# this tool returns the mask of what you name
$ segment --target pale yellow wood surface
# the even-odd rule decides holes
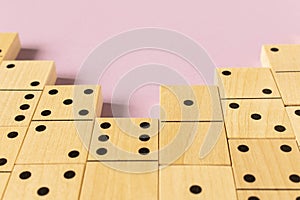
[[[0,106],[1,110],[0,117],[0,127],[10,127],[21,126],[25,127],[28,126],[31,120],[34,113],[34,111],[39,100],[42,91],[0,91]]]
[[[168,164],[177,165],[230,165],[230,161],[226,136],[223,122],[162,122],[160,125],[161,131],[160,129],[159,145],[160,149],[159,156],[159,163],[164,165]],[[216,141],[214,145],[208,155],[203,158],[200,157],[200,150],[204,142],[207,135],[211,135],[210,139]]]
[[[279,98],[280,96],[279,92],[272,74],[269,68],[258,68],[252,67],[254,68],[217,68],[216,73],[217,71],[217,85],[218,83],[221,98],[227,98],[225,99],[234,98],[275,98]]]
[[[18,164],[52,164],[75,163],[84,163],[87,161],[88,149],[90,143],[90,139],[92,134],[93,122],[91,121],[35,121],[31,123],[27,133],[26,138],[21,149],[16,162]],[[75,157],[70,157],[68,153],[76,151],[80,154]]]
[[[258,199],[252,199],[255,200],[299,200],[300,196],[300,191],[294,191],[288,190],[290,191],[286,191],[270,190],[272,191],[266,190],[245,190],[241,191],[237,191],[238,197],[239,200],[252,200],[250,197],[254,198],[255,197]]]
[[[300,87],[299,89],[300,81],[300,72],[287,72],[283,73],[274,73],[274,76],[276,81],[283,100],[284,104],[289,106],[300,105]]]
[[[223,100],[222,103],[225,119],[225,124],[227,132],[227,136],[230,138],[295,138],[292,127],[285,109],[281,99],[245,99],[241,100]],[[238,103],[239,107],[235,109],[229,106],[237,105]],[[260,119],[255,117],[258,115],[260,115]]]
[[[90,149],[90,153],[89,160],[99,160],[103,161],[110,160],[151,160],[158,160],[158,119],[142,118],[97,118],[95,124]],[[140,140],[141,135],[149,136],[147,141]],[[142,129],[141,125],[145,124],[149,123],[149,127],[145,126]],[[145,152],[145,154],[140,154],[139,151]],[[101,138],[107,138],[104,142]],[[104,153],[99,153],[100,150]],[[145,151],[149,151],[148,153]]]
[[[0,171],[12,171],[14,165],[18,154],[24,139],[25,135],[26,135],[27,127],[12,127],[14,128],[8,127],[0,127]]]
[[[293,106],[289,107],[286,107],[286,110],[287,112],[292,125],[292,127],[294,131],[298,145],[300,145],[300,106]]]
[[[300,154],[295,140],[287,139],[275,139],[271,140],[265,139],[257,139],[239,140],[231,139],[229,142],[233,170],[237,189],[300,189],[300,185],[299,182],[293,182],[289,179],[291,175],[295,175],[300,176]],[[250,175],[254,176],[255,180],[250,177],[250,182],[245,180],[245,175],[247,179],[249,174]]]
[[[159,193],[160,200],[181,200],[185,199],[192,200],[218,200],[222,199],[235,200],[237,199],[231,167],[227,166],[170,166],[166,168],[160,169],[159,188],[160,188]],[[190,186],[198,186],[202,189],[200,193],[196,194],[190,192]]]
[[[10,179],[6,190],[3,199],[7,200],[20,199],[24,199],[28,200],[35,199],[78,199],[82,182],[84,170],[84,165],[79,164],[67,165],[16,165]],[[38,190],[43,187],[50,189],[48,193],[42,196],[38,195]],[[75,172],[75,176],[71,178],[65,178],[64,174],[69,171]],[[21,175],[24,172],[31,173],[30,177],[26,179],[21,179],[20,176],[25,177]]]
[[[218,90],[217,86],[206,86],[198,85],[196,86],[160,86],[160,104],[161,108],[160,115],[160,120],[163,121],[223,121]],[[184,104],[186,101],[188,105]]]
[[[16,58],[21,48],[21,46],[19,38],[18,33],[0,33],[0,48],[1,52],[0,53],[0,57],[4,59],[2,60],[12,60]]]
[[[129,173],[121,171],[121,168],[117,169],[109,168],[111,167],[104,165],[108,163],[92,162],[87,163],[80,199],[82,200],[99,199],[107,200],[111,199],[122,200],[158,200],[158,173],[157,168],[155,171],[148,173]],[[129,165],[134,162],[123,162],[123,165]],[[145,162],[144,165],[151,165],[151,162]]]
[[[1,172],[0,175],[0,197],[2,200],[3,195],[7,185],[10,175],[10,173],[4,172],[6,173]]]
[[[92,85],[56,85],[52,86],[45,86],[41,98],[34,115],[33,120],[85,120],[89,119],[93,120],[97,116],[101,114],[102,105],[103,101],[100,86]],[[71,104],[64,104],[65,100]],[[44,113],[47,115],[42,115]]]
[[[0,66],[0,79],[2,80],[0,83],[0,90],[43,90],[45,85],[51,85],[55,84],[56,78],[56,74],[55,65],[53,61],[3,61]]]
[[[282,71],[300,71],[300,45],[298,44],[279,44],[275,45],[265,45],[262,47],[261,58],[261,62],[263,67],[271,67],[275,72]]]

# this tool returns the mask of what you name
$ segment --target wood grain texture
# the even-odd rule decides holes
[[[217,86],[204,86],[196,85],[194,86],[160,86],[160,104],[161,108],[160,115],[160,120],[163,121],[223,121],[218,90]]]
[[[275,139],[271,140],[265,139],[257,139],[239,140],[231,139],[229,142],[233,170],[237,189],[300,189],[300,184],[298,181],[294,182],[289,179],[291,175],[297,180],[298,176],[300,176],[300,154],[295,140],[283,139]],[[255,180],[251,177],[248,175],[254,176]]]
[[[13,171],[6,190],[3,199],[7,200],[18,199],[78,199],[84,171],[84,165],[79,164],[75,165],[67,164],[69,165],[16,165]],[[38,190],[43,187],[50,189],[48,193],[44,195],[38,195]],[[64,174],[69,171],[74,171],[75,175],[74,177],[70,178],[70,172],[68,174],[69,178],[65,178]],[[21,179],[23,171],[24,172],[30,173],[30,177],[26,179]]]
[[[288,117],[281,99],[245,99],[241,100],[223,100],[222,105],[224,112],[225,118],[225,122],[227,133],[228,138],[295,138],[295,136]]]
[[[24,139],[25,135],[26,135],[27,127],[0,127],[0,171],[12,171],[14,165],[18,154]]]
[[[109,167],[104,164],[108,163],[93,162],[89,162],[86,167],[82,189],[80,198],[81,200],[100,199],[107,199],[130,200],[136,199],[143,200],[158,200],[158,172],[157,170],[153,172],[140,174],[123,172]],[[130,165],[134,162],[123,162],[123,165]],[[147,162],[143,165],[151,165],[151,162]]]
[[[286,191],[270,190],[272,191],[266,190],[245,190],[241,191],[237,191],[238,197],[239,200],[262,200],[298,200],[300,197],[300,191],[292,191],[290,190]],[[253,198],[256,197],[257,199]],[[252,198],[252,199],[250,198],[251,196]]]
[[[1,111],[0,116],[0,127],[12,127],[21,126],[26,127],[29,125],[40,97],[41,93],[40,91],[13,91],[15,92],[7,91],[0,91],[0,107]]]
[[[300,90],[299,86],[300,82],[300,72],[288,72],[284,73],[274,73],[274,76],[276,81],[284,103],[287,106],[293,106],[300,105]]]
[[[0,66],[0,79],[2,80],[0,83],[0,90],[43,90],[45,85],[51,85],[55,84],[56,78],[56,74],[55,65],[53,61],[3,61]]]
[[[292,106],[290,107],[286,107],[286,110],[292,125],[292,127],[294,131],[298,145],[300,145],[300,106]]]
[[[93,123],[92,121],[43,121],[39,122],[35,121],[30,124],[30,125],[24,142],[16,162],[18,164],[56,164],[79,163],[85,163],[87,160],[88,150],[92,133]],[[78,151],[78,156],[69,156],[70,152],[75,152],[73,151]]]
[[[232,175],[231,167],[223,166],[170,166],[160,170],[159,189],[160,187],[159,198],[161,200],[167,200],[171,199],[176,200],[181,200],[185,199],[194,200],[207,200],[205,199],[216,200],[224,199],[237,200],[234,182]],[[200,193],[196,194],[190,192],[190,186],[198,186],[202,189]]]
[[[263,67],[271,67],[273,71],[277,72],[288,71],[300,71],[300,45],[298,44],[277,44],[273,45],[263,45],[261,53],[261,62]]]
[[[89,160],[113,161],[120,160],[124,161],[135,160],[142,160],[146,161],[153,160],[158,160],[158,119],[142,118],[97,118],[95,124],[90,149],[90,153]]]
[[[171,164],[172,165],[231,165],[230,161],[227,141],[223,122],[162,122],[160,126],[161,128],[159,140],[159,163],[163,165]],[[217,140],[215,145],[210,153],[204,158],[200,158],[200,150],[204,142],[207,135],[213,135],[211,139]],[[215,133],[219,131],[219,137],[219,138],[215,136]]]
[[[9,181],[10,173],[4,172],[6,173],[2,172],[0,174],[0,197],[2,200],[3,195],[7,185],[8,181]]]
[[[20,40],[18,34],[19,33],[0,33],[0,50],[1,50],[0,54],[0,58],[3,58],[3,60],[15,60],[21,48]]]
[[[100,116],[103,102],[100,86],[92,85],[56,85],[54,86],[45,86],[40,100],[33,118],[33,120],[93,120],[96,116]]]
[[[220,95],[222,99],[247,98],[279,98],[280,96],[279,92],[272,74],[269,68],[217,68],[216,73],[217,71],[216,80],[217,78],[217,83],[219,87]]]

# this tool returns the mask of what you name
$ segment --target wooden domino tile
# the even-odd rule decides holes
[[[284,104],[288,106],[293,106],[300,105],[300,87],[299,89],[300,81],[300,72],[288,72],[284,73],[274,73],[274,76],[281,94]]]
[[[287,44],[285,45],[265,45],[262,47],[261,58],[261,62],[263,67],[270,67],[276,72],[283,72],[300,71],[300,57],[299,59],[300,51],[300,45],[296,44]]]
[[[1,172],[0,175],[0,198],[2,199],[4,193],[8,182],[11,174],[6,172]]]
[[[12,127],[14,128],[8,127],[0,127],[0,171],[12,171],[14,165],[18,154],[25,136],[26,135],[27,127]]]
[[[300,154],[295,140],[285,139],[275,139],[271,140],[265,139],[255,139],[241,140],[231,139],[229,142],[233,170],[237,189],[300,189]]]
[[[19,33],[0,33],[0,60],[1,58],[4,60],[11,60],[16,58],[21,48],[20,40],[18,34]]]
[[[290,119],[292,125],[296,138],[298,145],[299,147],[300,145],[300,106],[293,106],[289,107],[286,107],[286,110]]]
[[[300,189],[299,191],[287,190],[286,191],[282,190],[244,190],[242,191],[237,191],[238,197],[239,200],[299,200],[300,198]]]
[[[280,98],[280,94],[277,88],[275,81],[271,72],[269,68],[217,68],[217,74],[216,76],[221,98],[224,99],[247,98]]]
[[[0,107],[1,111],[0,116],[0,127],[13,127],[20,126],[27,127],[29,124],[31,120],[40,97],[41,93],[41,91],[13,91],[15,92],[7,91],[0,91]]]
[[[127,168],[131,168],[130,166],[133,162],[128,162],[118,163],[123,166],[116,169],[106,165],[109,163],[95,162],[88,162],[86,168],[82,188],[80,200],[101,199],[111,199],[134,200],[136,199],[141,200],[158,200],[158,173],[157,168],[153,172],[139,173],[129,173],[125,171],[122,171],[122,167]],[[151,162],[143,162],[141,168],[146,167],[147,169],[147,165],[152,165]]]
[[[80,192],[84,170],[84,165],[76,164],[69,164],[67,165],[16,165],[8,183],[3,199],[5,200],[20,199],[78,199]]]
[[[284,106],[281,99],[245,99],[241,100],[223,100],[222,103],[224,114],[225,122],[227,133],[228,138],[291,138],[295,138],[293,130]]]
[[[164,168],[160,169],[159,180],[159,200],[170,200],[168,199],[176,200],[190,199],[192,200],[200,199],[207,200],[205,199],[216,200],[224,199],[237,200],[236,194],[234,180],[233,180],[231,167],[227,166],[171,166]]]
[[[95,123],[90,149],[90,153],[89,160],[112,161],[158,161],[158,119],[140,118],[97,118]]]
[[[0,66],[0,79],[2,80],[0,83],[0,90],[43,90],[45,85],[51,85],[55,84],[56,78],[56,74],[55,65],[53,61],[3,61]]]
[[[93,123],[92,121],[35,121],[31,123],[27,133],[26,138],[21,149],[16,162],[18,164],[57,164],[78,163],[82,163],[84,164],[87,160],[88,150],[92,133]]]
[[[222,113],[220,103],[218,88],[215,86],[202,86],[199,85],[195,86],[160,86],[160,103],[161,107],[160,118],[161,121],[223,121]]]
[[[54,85],[52,86],[45,86],[41,98],[34,115],[32,120],[94,120],[95,117],[100,115],[102,107],[102,98],[100,86],[84,85],[70,85],[66,86],[60,85]]]
[[[223,122],[180,122],[182,123],[174,122],[162,122],[160,126],[159,149],[160,149],[159,156],[159,163],[162,165],[225,165],[231,165],[230,161],[227,141]],[[211,140],[216,140],[215,144],[212,148],[208,155],[202,158],[200,156],[200,150],[205,140],[211,134]]]

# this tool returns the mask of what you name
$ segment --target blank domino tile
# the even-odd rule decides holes
[[[287,72],[285,73],[274,73],[274,76],[276,81],[283,100],[284,104],[290,106],[296,105],[300,105],[300,87],[299,89],[300,81],[300,72]]]
[[[16,164],[42,164],[85,163],[87,159],[88,152],[87,150],[89,146],[92,133],[93,121],[33,121],[30,125],[25,139],[17,159]]]
[[[102,99],[100,86],[92,85],[75,85],[63,86],[54,85],[52,86],[45,86],[41,98],[34,115],[33,120],[93,120],[95,117],[100,115],[102,107]]]
[[[169,164],[174,165],[218,165],[230,165],[230,161],[227,141],[223,122],[180,122],[182,123],[174,122],[162,122],[160,126],[161,127],[159,141],[160,150],[159,157],[159,163],[165,165]],[[208,155],[203,158],[200,157],[200,150],[204,142],[207,135],[211,135],[211,139],[217,141],[212,150],[211,150]],[[219,137],[217,136],[219,131]]]
[[[292,127],[285,109],[281,99],[245,99],[243,100],[226,100],[222,101],[225,119],[225,122],[227,133],[228,138],[295,138]]]
[[[295,140],[284,139],[275,139],[271,140],[265,139],[249,139],[247,140],[229,140],[230,152],[236,185],[238,189],[300,189],[300,167],[299,169],[300,161],[300,154]]]
[[[43,90],[45,85],[51,85],[55,84],[56,78],[56,74],[55,65],[53,61],[3,61],[0,66],[0,79],[2,80],[0,83],[0,90]]]
[[[1,110],[0,117],[0,127],[28,126],[32,118],[35,109],[41,94],[41,91],[13,91],[15,92],[7,91],[0,91],[0,106]]]
[[[149,161],[158,160],[158,119],[142,118],[97,118],[95,123],[90,149],[90,153],[89,160],[113,161],[120,160],[125,161],[134,160],[132,161],[138,160],[142,161],[145,160]]]
[[[12,171],[16,159],[22,144],[24,138],[26,133],[27,127],[16,127],[12,128],[8,127],[0,127],[0,171]]]
[[[231,167],[227,166],[169,166],[160,170],[160,174],[159,187],[160,188],[159,197],[160,200],[170,200],[168,199],[181,200],[185,199],[194,200],[218,200],[223,199],[237,200],[233,177]]]
[[[160,117],[161,121],[223,121],[222,113],[220,103],[218,88],[215,86],[160,86],[160,102],[161,108]]]
[[[286,110],[290,119],[295,135],[299,146],[300,144],[300,106],[292,106],[290,107],[286,107]]]
[[[300,71],[300,56],[299,58],[300,52],[300,45],[290,44],[288,45],[265,45],[262,47],[261,58],[261,62],[263,67],[271,67],[275,72],[284,71]]]
[[[3,58],[1,59],[6,60],[10,59],[12,60],[16,58],[21,48],[21,46],[18,34],[16,33],[0,33],[0,58]]]
[[[299,200],[300,198],[300,191],[290,191],[292,190],[286,191],[281,191],[275,190],[271,191],[267,190],[245,190],[241,191],[237,191],[238,197],[239,200]]]
[[[220,90],[220,94],[221,98],[231,99],[236,98],[280,98],[280,95],[276,85],[275,81],[271,72],[269,68],[217,68],[217,75],[218,85]]]
[[[69,165],[16,165],[13,171],[6,189],[3,199],[7,200],[16,199],[78,199],[84,171],[84,165],[76,164],[78,165],[73,164],[73,165],[67,164]]]
[[[109,167],[105,165],[107,163],[93,162],[88,162],[86,168],[82,188],[80,200],[101,199],[107,199],[130,200],[158,200],[158,171],[157,169],[152,172],[144,173],[129,173],[122,171],[122,167],[129,168],[123,165],[131,165],[133,162],[124,162],[120,168],[114,169]],[[151,165],[150,161],[143,164],[145,165]]]

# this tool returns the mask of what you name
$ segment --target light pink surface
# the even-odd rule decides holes
[[[56,60],[58,76],[65,78],[74,78],[82,63],[88,55],[99,43],[112,36],[124,31],[142,27],[160,27],[178,31],[192,38],[205,48],[218,67],[260,66],[259,58],[261,45],[267,43],[300,43],[300,0],[254,0],[250,1],[232,0],[225,1],[209,0],[176,1],[172,0],[160,0],[144,1],[140,0],[128,1],[117,1],[113,0],[105,1],[94,0],[90,1],[69,0],[59,1],[43,1],[31,0],[23,1],[11,0],[7,1],[1,0],[1,13],[0,32],[19,32],[24,50],[22,58]],[[119,71],[117,66],[129,66],[138,63],[150,55],[148,51],[144,56],[132,56],[132,60],[124,59],[124,63],[116,62],[115,70]],[[157,96],[151,100],[147,95],[136,95],[137,100],[131,99],[139,108],[144,105],[148,106],[157,101]],[[166,58],[165,62],[161,59],[162,55],[153,56],[151,62],[167,64],[175,68],[184,65],[181,61],[168,63]],[[104,97],[108,101],[110,97],[109,87],[115,78],[102,81],[103,87],[107,87],[104,91]],[[137,111],[132,114],[137,117],[144,115],[145,111]],[[195,78],[192,73],[186,72],[191,79]],[[143,99],[143,104],[139,103]]]

